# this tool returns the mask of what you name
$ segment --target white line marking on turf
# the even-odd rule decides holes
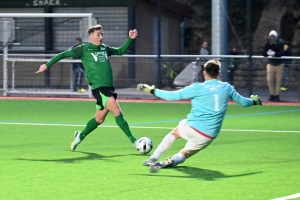
[[[221,131],[226,131],[230,132],[228,131],[241,132],[280,132],[278,133],[283,132],[298,133],[300,133],[300,131],[296,131],[280,130],[253,130],[237,129],[221,129]]]
[[[66,124],[48,123],[34,123],[16,122],[0,122],[0,125],[22,125],[41,126],[69,126],[80,127],[85,126],[87,125],[73,124]],[[300,131],[296,131],[280,130],[254,130],[236,129],[221,129],[221,131],[232,132],[269,132],[288,133],[300,133]],[[172,129],[175,127],[161,127],[143,126],[130,126],[130,128],[149,129]],[[98,127],[109,128],[119,128],[118,126],[108,125],[102,125]]]
[[[74,126],[78,127],[82,126],[86,126],[87,125],[73,124],[58,124],[52,123],[54,124],[42,123],[30,123],[8,122],[0,122],[0,125],[24,125],[41,126]],[[136,126],[130,126],[130,128],[135,128],[152,129],[173,129],[173,127],[152,127]],[[117,126],[102,125],[98,127],[109,128],[120,128]]]
[[[285,200],[294,199],[300,197],[300,193],[296,193],[298,194],[295,194],[287,196],[274,199],[271,200]]]

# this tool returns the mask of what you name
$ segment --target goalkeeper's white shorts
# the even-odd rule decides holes
[[[206,136],[202,134],[188,125],[187,123],[187,119],[184,119],[179,122],[178,128],[178,132],[182,139],[188,140],[183,150],[186,150],[189,155],[193,155],[206,148],[213,140],[213,139]]]

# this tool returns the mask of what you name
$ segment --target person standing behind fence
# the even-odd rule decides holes
[[[237,68],[238,68],[239,62],[239,58],[230,58],[228,64],[228,82],[232,85],[234,85],[234,74]],[[231,50],[229,54],[230,55],[239,55],[238,50],[237,52],[237,47],[234,46]]]
[[[268,40],[263,49],[262,55],[265,57],[271,57],[268,59],[267,70],[267,82],[270,94],[269,101],[276,101],[276,102],[280,101],[279,95],[280,91],[283,73],[283,60],[279,59],[272,59],[272,57],[280,57],[282,56],[284,51],[283,48],[283,43],[279,38],[277,33],[275,30],[271,30],[273,31],[270,31]]]
[[[292,62],[292,59],[285,59],[284,61],[283,59],[284,67],[283,72],[282,85],[281,90],[284,91],[288,89],[290,78],[290,70],[291,66],[290,66]],[[283,56],[292,56],[292,53],[288,45],[286,44],[284,44],[284,51]]]
[[[75,72],[75,76],[73,84],[73,91],[75,92],[79,92],[83,93],[87,91],[81,87],[82,81],[83,80],[84,68],[83,64],[81,62],[79,63],[72,63],[72,70]],[[82,39],[79,37],[78,36],[75,40],[75,44],[71,47],[69,48],[72,49],[73,49],[78,46],[82,44]],[[75,59],[74,57],[73,59]]]
[[[201,48],[199,53],[201,54],[199,55],[209,55],[208,44],[208,42],[204,41],[202,44]],[[204,66],[205,62],[209,59],[207,58],[200,58],[200,60],[204,60],[203,64],[202,62],[199,63],[201,64],[199,64],[201,68],[200,75],[202,79],[201,81],[205,82],[203,81],[205,81],[203,76]]]

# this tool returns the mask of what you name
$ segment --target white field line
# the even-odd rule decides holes
[[[79,127],[83,127],[87,125],[73,124],[60,124],[50,123],[52,124],[44,123],[31,123],[7,122],[0,122],[0,125],[23,125],[40,126],[66,126],[66,127],[70,126]],[[136,126],[130,126],[130,128],[134,128],[151,129],[173,129],[173,127],[154,127]],[[117,126],[101,125],[100,128],[120,128]]]
[[[272,199],[273,200],[284,200],[295,199],[300,197],[300,193],[297,193],[295,194],[283,197]]]
[[[225,131],[230,132],[230,131],[235,132],[276,132],[281,133],[279,132],[290,133],[300,133],[300,129],[299,131],[295,131],[281,130],[255,130],[239,129],[221,129],[221,131]]]
[[[62,126],[69,127],[67,126],[74,127],[82,127],[87,125],[73,124],[66,124],[48,123],[35,123],[17,122],[0,122],[0,125],[22,125],[41,126]],[[288,133],[300,133],[300,129],[299,131],[278,130],[255,130],[237,129],[221,129],[221,131],[232,132],[269,132]],[[172,129],[175,127],[165,127],[139,126],[130,126],[130,128],[149,129]],[[120,128],[117,126],[101,125],[100,128]]]

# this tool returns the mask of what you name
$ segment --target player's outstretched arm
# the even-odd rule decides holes
[[[117,48],[113,47],[106,46],[109,48],[108,53],[109,56],[114,55],[122,55],[126,53],[129,48],[129,47],[131,44],[133,39],[135,39],[137,37],[138,33],[136,29],[132,29],[134,30],[130,30],[128,34],[129,34],[129,37],[122,46]]]
[[[60,53],[53,57],[50,61],[45,64],[43,64],[40,66],[38,71],[36,71],[36,73],[40,73],[43,72],[59,61],[62,59],[69,57],[76,57],[75,53],[71,50],[66,50],[68,51],[63,51],[65,52]]]
[[[46,71],[47,69],[47,68],[46,64],[42,64],[39,68],[38,72],[37,70],[36,73],[40,73]]]
[[[175,91],[168,91],[157,89],[156,89],[154,85],[150,86],[146,84],[138,84],[137,86],[137,90],[139,90],[143,91],[147,93],[150,93],[162,99],[169,101],[179,100],[186,99],[191,99],[194,97],[197,90],[197,83],[196,83],[189,86],[187,86],[182,89]]]
[[[250,98],[251,99],[253,100],[253,105],[263,105],[261,100],[259,96],[257,95],[251,95]]]
[[[146,93],[147,93],[151,94],[150,93],[154,95],[155,95],[155,87],[154,85],[150,86],[147,84],[143,84],[141,83],[137,85],[137,90],[140,90]]]

